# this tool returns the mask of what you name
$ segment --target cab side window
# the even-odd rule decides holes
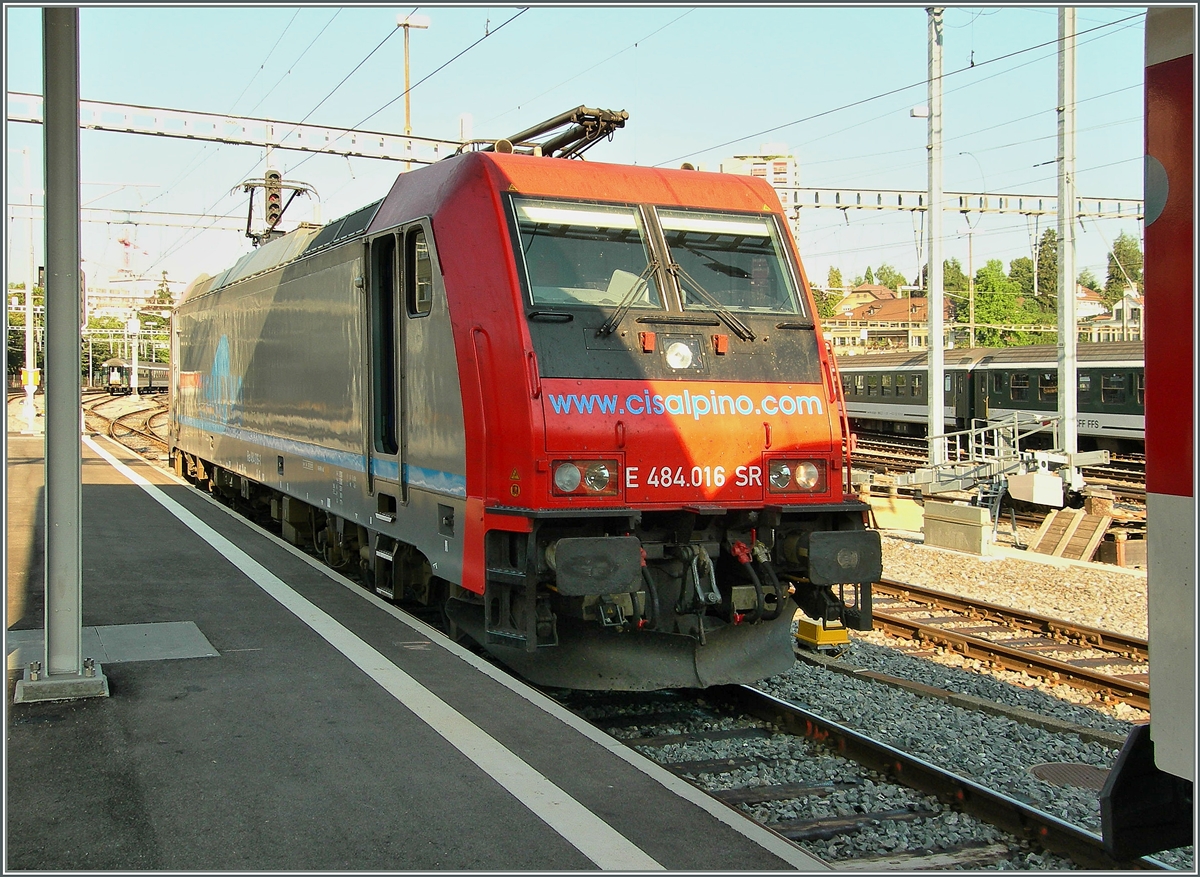
[[[405,293],[408,315],[414,317],[426,316],[431,312],[433,293],[433,267],[424,231],[420,229],[409,230],[406,239],[405,262]]]

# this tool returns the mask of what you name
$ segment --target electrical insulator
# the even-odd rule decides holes
[[[268,229],[274,229],[280,221],[282,214],[281,174],[278,170],[267,170],[265,177],[265,213],[266,225]]]

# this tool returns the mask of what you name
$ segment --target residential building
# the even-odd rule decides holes
[[[872,300],[822,321],[822,329],[827,339],[831,341],[836,355],[843,356],[863,353],[926,348],[928,338],[928,307],[926,298],[892,298]],[[944,312],[944,347],[953,347],[951,325],[953,312],[951,302],[943,302]]]
[[[719,170],[723,173],[740,174],[757,177],[765,180],[775,189],[785,210],[790,211],[798,203],[799,169],[795,156],[787,153],[787,147],[782,144],[762,144],[760,153],[734,156],[721,162]]]
[[[1108,309],[1104,302],[1103,297],[1097,292],[1087,287],[1076,284],[1076,315],[1078,319],[1088,319],[1108,314]]]
[[[1143,315],[1144,303],[1142,297],[1130,287],[1121,299],[1115,302],[1111,314],[1106,311],[1080,320],[1079,324],[1081,340],[1095,341],[1144,340]]]
[[[897,294],[889,288],[881,285],[865,283],[853,288],[835,307],[839,313],[848,314],[860,306],[878,301],[897,299]]]

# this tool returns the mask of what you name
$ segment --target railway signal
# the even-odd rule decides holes
[[[281,188],[282,177],[279,171],[274,169],[267,169],[265,176],[265,212],[266,226],[268,233],[275,229],[282,217],[283,210]]]
[[[307,183],[285,181],[282,177],[281,172],[273,168],[268,168],[261,179],[245,180],[241,185],[243,191],[252,194],[249,202],[245,235],[257,246],[276,237],[282,236],[284,232],[278,228],[280,221],[287,208],[298,194],[317,195],[315,189]],[[254,202],[253,191],[259,188],[264,189],[264,228],[259,232],[252,231],[253,206]],[[281,192],[287,188],[291,193],[287,202],[283,202]]]

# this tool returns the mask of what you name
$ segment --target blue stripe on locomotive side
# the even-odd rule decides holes
[[[227,436],[243,442],[351,471],[366,473],[364,455],[333,449],[302,441],[275,436],[199,418],[179,416],[178,421],[182,425],[205,432]],[[466,498],[466,475],[425,468],[406,463],[404,467],[405,479],[408,486],[459,498]],[[371,459],[371,475],[395,481],[399,479],[399,465],[394,459]]]

